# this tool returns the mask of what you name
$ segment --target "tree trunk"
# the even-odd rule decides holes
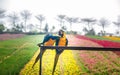
[[[105,35],[105,32],[104,25],[102,26],[103,28],[103,35]]]
[[[89,26],[90,23],[88,21],[88,26],[90,32],[90,24]]]
[[[40,33],[42,30],[42,21],[40,21]]]
[[[72,31],[72,22],[70,22],[70,31]]]
[[[120,23],[118,26],[118,32],[120,35]]]
[[[26,19],[25,21],[25,33],[27,29],[26,23]]]

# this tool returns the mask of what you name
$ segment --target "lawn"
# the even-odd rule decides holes
[[[11,39],[8,40],[0,41],[0,75],[18,75],[20,71],[24,66],[32,57],[34,54],[38,49],[37,45],[40,41],[41,43],[41,38],[43,38],[43,35],[26,35],[20,38],[13,39],[9,40]]]

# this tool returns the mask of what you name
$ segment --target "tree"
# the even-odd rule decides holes
[[[4,33],[3,32],[5,28],[3,24],[0,24],[0,33]]]
[[[64,23],[66,15],[57,15],[57,21],[61,22],[60,23],[61,29],[64,25]]]
[[[55,26],[51,26],[53,27],[50,29],[51,34],[55,28]]]
[[[83,30],[85,33],[85,35],[95,35],[95,30],[93,28],[89,30],[85,27],[84,26]]]
[[[118,34],[120,33],[119,28],[120,30],[120,23],[118,22],[113,22],[113,24],[115,24],[118,28],[119,29],[115,32]]]
[[[103,32],[104,36],[105,34],[105,27],[109,25],[110,24],[108,20],[104,18],[101,18],[99,21],[99,25],[102,26]]]
[[[24,25],[22,21],[19,25],[19,31],[22,32],[23,32],[24,28]]]
[[[4,18],[5,16],[5,14],[6,10],[0,8],[0,19]],[[0,20],[0,24],[1,22],[3,25],[3,21]]]
[[[60,27],[64,30],[67,30],[67,27],[65,26]]]
[[[68,17],[67,16],[66,21],[69,22],[71,31],[72,29],[72,25],[73,23],[77,23],[79,18],[74,17],[76,18]]]
[[[93,28],[85,35],[95,35],[95,30]]]
[[[118,18],[116,22],[113,22],[113,24],[115,24],[118,28],[117,33],[119,34],[120,33],[119,28],[120,30],[120,16],[118,16]]]
[[[24,26],[25,24],[24,29],[26,33],[27,27],[27,22],[31,17],[32,13],[31,15],[30,11],[26,10],[23,10],[21,13],[21,15],[24,21]]]
[[[33,32],[34,31],[34,27],[36,27],[32,24],[30,24],[26,27],[29,29],[29,32]]]
[[[45,17],[44,16],[40,14],[41,15],[37,15],[36,17],[37,21],[38,19],[40,23],[40,33],[42,29],[42,23],[45,19]]]
[[[12,27],[12,31],[17,31],[18,27],[17,29],[18,26],[17,23],[19,20],[19,19],[18,15],[14,12],[13,13],[8,15],[8,17],[13,26]]]
[[[3,9],[0,9],[0,18],[6,17],[5,16],[5,14],[3,13],[7,12]]]
[[[14,31],[18,33],[23,32],[23,26],[24,25],[18,24],[14,27]]]
[[[47,34],[49,30],[49,28],[47,22],[44,29],[44,30]]]
[[[85,33],[86,34],[90,31],[85,27],[84,26],[83,30]]]
[[[94,24],[95,24],[96,20],[97,19],[89,18],[85,18],[81,19],[81,22],[83,22],[87,23],[89,31],[93,28],[89,25]]]

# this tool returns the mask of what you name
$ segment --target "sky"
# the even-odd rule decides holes
[[[70,17],[88,18],[94,18],[99,19],[103,17],[107,18],[109,20],[113,21],[117,20],[117,16],[120,15],[120,8],[119,3],[120,5],[120,0],[0,0],[1,2],[4,1],[4,3],[3,8],[4,8],[11,12],[21,12],[23,10],[27,10],[32,11],[30,12],[34,15],[43,14],[45,17],[46,15],[46,22],[48,22],[48,24],[53,25],[58,25],[58,22],[56,21],[57,15],[64,14],[62,15],[66,15]],[[82,27],[81,29],[80,24],[76,24],[75,26],[74,24],[73,30],[82,30]],[[38,23],[39,25],[39,22],[33,18],[31,22],[33,22],[37,24]],[[111,28],[113,28],[113,24],[112,26],[109,26],[108,30],[106,29],[107,31],[111,31]],[[95,29],[99,29],[102,27],[96,26],[94,27],[98,27]]]

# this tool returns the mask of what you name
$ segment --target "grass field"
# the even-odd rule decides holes
[[[41,43],[41,38],[43,38],[43,35],[26,35],[21,38],[18,38],[10,40],[0,41],[0,75],[18,75],[20,71],[24,66],[32,57],[34,54],[38,49],[37,45],[40,41]]]

